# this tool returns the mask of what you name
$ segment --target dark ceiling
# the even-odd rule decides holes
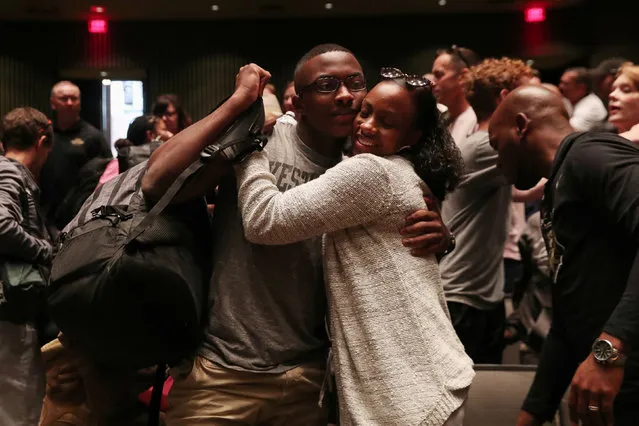
[[[91,14],[91,6],[104,6],[105,16],[111,20],[191,20],[285,18],[306,17],[363,16],[413,14],[466,13],[470,12],[485,13],[519,10],[531,5],[545,5],[548,9],[569,7],[584,0],[392,0],[104,0],[91,2],[90,0],[0,0],[0,21],[31,20],[63,21],[88,19]],[[329,1],[331,8],[326,8]]]

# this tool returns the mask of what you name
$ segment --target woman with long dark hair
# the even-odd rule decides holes
[[[409,213],[427,207],[423,197],[430,194],[440,201],[458,184],[463,167],[460,153],[442,122],[429,81],[420,77],[406,75],[392,67],[381,71],[384,79],[368,93],[355,120],[352,138],[354,156],[340,163],[318,178],[284,192],[279,191],[265,153],[256,153],[237,168],[239,206],[247,239],[254,243],[273,245],[287,244],[323,234],[324,268],[329,306],[329,322],[334,354],[333,364],[337,382],[341,425],[462,425],[464,402],[474,374],[472,364],[454,330],[449,317],[436,258],[414,258],[395,235]],[[295,170],[291,170],[291,179],[295,179]]]
[[[152,110],[153,115],[162,119],[165,123],[168,131],[175,135],[192,124],[191,118],[183,107],[177,95],[171,94],[163,94],[158,96]]]

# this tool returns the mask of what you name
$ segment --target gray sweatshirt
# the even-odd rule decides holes
[[[364,154],[345,160],[317,179],[282,193],[278,190],[265,155],[259,152],[237,168],[240,207],[246,238],[254,243],[273,245],[286,244],[324,234],[323,255],[340,411],[341,425],[442,425],[464,401],[465,392],[460,392],[470,386],[474,374],[472,365],[450,322],[436,260],[432,257],[426,259],[413,257],[402,244],[398,230],[409,213],[426,207],[422,196],[430,192],[408,161],[398,156],[385,158]]]

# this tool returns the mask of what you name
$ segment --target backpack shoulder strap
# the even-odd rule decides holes
[[[152,395],[148,410],[148,417],[147,426],[159,426],[159,419],[161,408],[161,401],[164,384],[166,377],[165,373],[166,365],[164,364],[159,364],[156,371],[154,383],[152,390]]]
[[[186,180],[200,169],[202,168],[203,164],[200,160],[197,160],[180,174],[156,204],[151,209],[141,222],[131,232],[124,245],[128,244],[142,234],[152,223],[168,206],[175,197],[184,184]]]

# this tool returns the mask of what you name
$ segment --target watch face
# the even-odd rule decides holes
[[[604,340],[598,340],[593,346],[593,355],[597,361],[606,361],[613,357],[613,348],[611,344]]]

